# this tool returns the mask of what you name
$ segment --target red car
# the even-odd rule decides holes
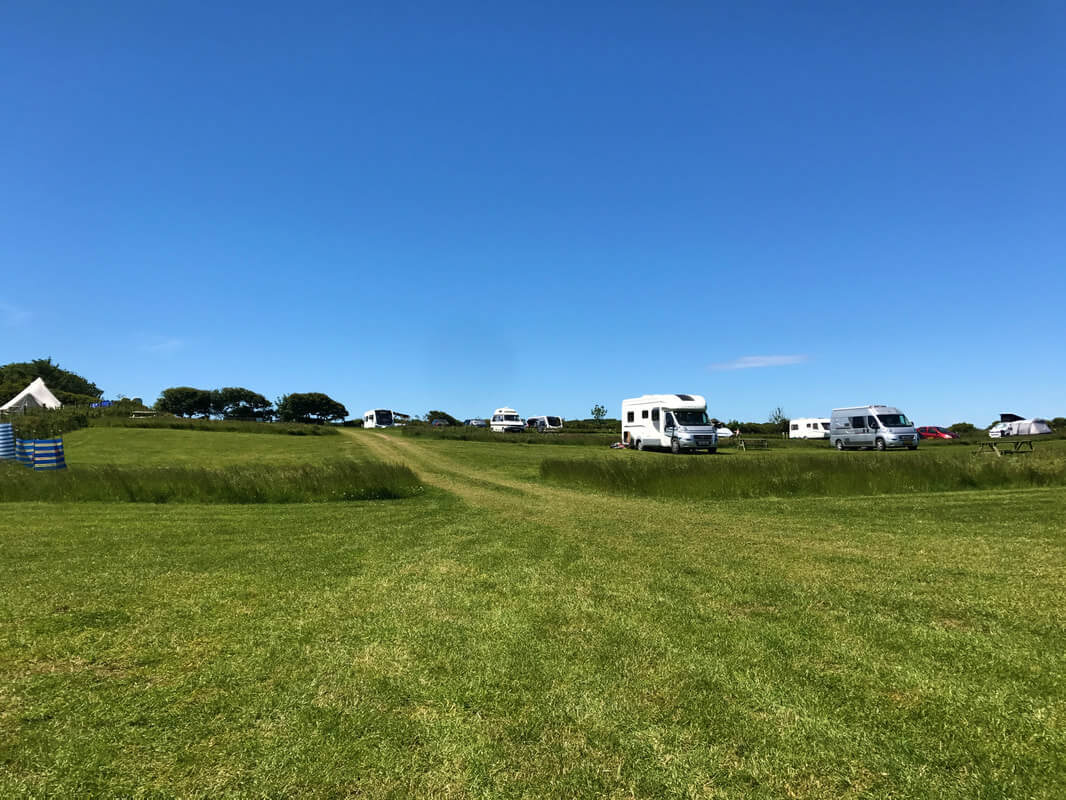
[[[921,426],[916,429],[919,435],[923,439],[955,439],[960,438],[958,434],[946,428],[935,426]]]

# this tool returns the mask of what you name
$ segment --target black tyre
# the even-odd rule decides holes
[[[711,454],[716,454],[717,452],[717,447],[708,448],[708,453]]]
[[[835,445],[837,450],[842,452],[846,449],[842,440],[838,439]]]
[[[643,451],[644,449],[644,444],[642,440],[637,440],[636,447],[637,451]]]
[[[681,453],[681,449],[679,441],[676,439],[671,440],[671,452],[676,455]]]
[[[918,445],[916,444],[914,445],[908,446],[908,449],[913,451],[918,449]]]
[[[885,441],[878,437],[875,441],[875,449],[878,451],[884,451],[886,448]]]

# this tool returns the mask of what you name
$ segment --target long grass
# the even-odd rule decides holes
[[[339,460],[315,465],[276,465],[250,464],[221,467],[182,466],[150,467],[102,465],[73,467],[59,472],[34,472],[11,462],[0,463],[0,502],[38,501],[53,502],[212,503],[238,504],[287,503],[395,499],[410,497],[422,489],[418,479],[408,467],[394,464],[348,460]]]
[[[227,420],[195,419],[166,416],[133,419],[114,415],[105,415],[90,418],[89,426],[94,427],[113,427],[126,428],[192,430],[211,432],[274,434],[300,436],[312,436],[335,435],[339,432],[334,426],[292,423]]]
[[[1066,458],[1057,452],[1004,458],[970,456],[957,453],[903,457],[899,454],[815,454],[660,457],[650,454],[617,453],[615,458],[585,459],[548,458],[540,464],[541,477],[552,483],[632,496],[693,499],[819,496],[854,496],[966,490],[1066,486]]]

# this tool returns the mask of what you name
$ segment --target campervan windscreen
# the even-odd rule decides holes
[[[503,416],[503,420],[510,422],[512,421],[517,422],[521,420],[517,414],[505,414],[501,416]]]
[[[821,423],[821,428],[824,430],[830,430],[830,424],[828,423]]]
[[[883,426],[891,428],[894,427],[909,427],[913,425],[904,414],[879,414],[878,418]]]
[[[393,418],[391,410],[379,410],[374,411],[377,426],[391,426],[393,423]]]
[[[555,427],[561,426],[562,423],[560,417],[547,416],[547,421],[548,425]]]
[[[684,426],[697,426],[708,425],[709,421],[706,412],[701,410],[674,410],[673,413],[679,425]]]

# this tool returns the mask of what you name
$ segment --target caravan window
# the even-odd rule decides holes
[[[633,411],[629,411],[628,413],[627,411],[627,422],[634,422],[634,413]]]
[[[793,432],[799,430],[799,425],[795,423],[791,424],[790,428]]]

